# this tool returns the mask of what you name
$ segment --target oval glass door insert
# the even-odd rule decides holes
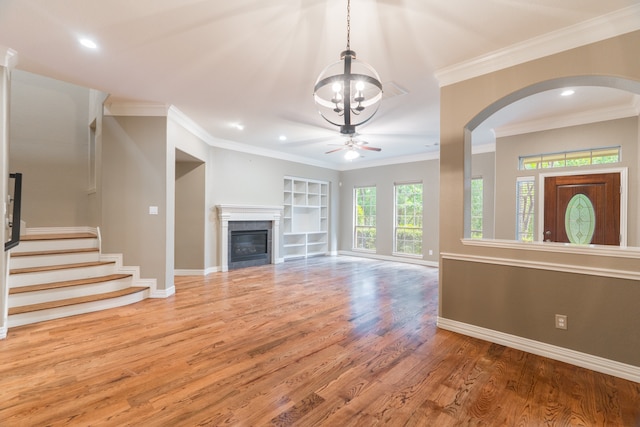
[[[572,197],[567,206],[565,214],[565,227],[566,233],[570,242],[576,244],[590,244],[595,230],[595,223],[596,219],[594,206],[588,197],[583,194],[577,194]]]

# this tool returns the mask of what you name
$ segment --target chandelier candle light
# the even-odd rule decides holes
[[[318,78],[314,88],[314,99],[322,117],[330,123],[340,128],[340,134],[355,135],[356,127],[368,122],[377,112],[382,96],[382,86],[377,73],[371,66],[363,62],[356,60],[356,52],[350,49],[350,0],[347,0],[347,41],[346,50],[340,54],[340,61],[332,64],[325,68]]]

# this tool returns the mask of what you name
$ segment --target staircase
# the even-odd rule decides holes
[[[81,232],[64,229],[27,229],[27,233],[20,238],[20,244],[11,251],[9,265],[8,327],[12,327],[111,308],[137,302],[149,297],[151,290],[146,281],[140,281],[138,267],[122,267],[122,255],[101,255],[99,231],[91,229]]]

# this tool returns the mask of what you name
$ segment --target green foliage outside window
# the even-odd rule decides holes
[[[517,183],[517,224],[516,239],[525,242],[532,242],[534,239],[534,224],[535,202],[535,184],[533,178],[518,180]]]
[[[395,204],[396,213],[395,218],[395,252],[398,253],[414,255],[422,255],[423,221],[423,186],[420,182],[415,184],[404,184],[396,185]]]
[[[473,178],[471,182],[471,238],[480,239],[483,237],[483,178]]]
[[[374,251],[376,248],[376,187],[360,187],[354,189],[355,209],[354,248]]]
[[[616,163],[620,161],[620,147],[603,148],[542,154],[520,157],[520,169],[524,170],[543,169],[565,167],[577,167],[591,165]]]

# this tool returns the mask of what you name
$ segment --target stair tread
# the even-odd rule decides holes
[[[46,283],[17,287],[9,289],[9,294],[17,294],[31,292],[77,286],[104,282],[132,277],[132,274],[112,274],[110,275],[93,277],[89,278],[65,281]]]
[[[73,254],[77,253],[81,253],[98,252],[98,248],[80,248],[78,249],[51,250],[43,251],[21,252],[11,253],[11,258],[32,256],[53,255]]]
[[[70,264],[63,264],[51,266],[34,267],[15,269],[10,269],[10,274],[19,274],[35,272],[39,272],[59,270],[77,268],[115,264],[115,261],[98,261],[94,262],[90,262]]]
[[[33,234],[21,235],[20,238],[21,241],[54,240],[75,239],[97,238],[96,234],[83,232],[81,233],[68,233],[46,234]]]
[[[124,289],[110,292],[60,300],[15,307],[9,308],[8,315],[15,315],[30,312],[56,308],[109,299],[132,294],[146,290],[149,287],[131,287]]]

